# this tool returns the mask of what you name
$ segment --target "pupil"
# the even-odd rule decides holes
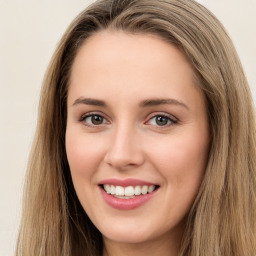
[[[157,116],[156,121],[157,124],[161,126],[166,125],[168,122],[168,118],[161,116]]]
[[[96,125],[102,124],[103,120],[103,118],[101,116],[95,115],[93,116],[92,117],[92,122],[95,126]]]

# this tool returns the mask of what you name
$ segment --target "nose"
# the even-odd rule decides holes
[[[124,125],[124,126],[117,128],[111,135],[106,153],[105,158],[105,162],[112,167],[118,169],[122,169],[126,168],[139,166],[143,164],[144,160],[143,151],[138,132],[135,131],[135,129],[131,129]]]

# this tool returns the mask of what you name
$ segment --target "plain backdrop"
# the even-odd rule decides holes
[[[14,255],[21,210],[22,191],[28,156],[31,145],[36,123],[38,102],[41,84],[47,65],[59,39],[73,18],[93,0],[46,0],[42,1],[24,0],[0,0],[0,127],[0,203],[0,255],[7,256]],[[239,54],[251,87],[254,99],[256,103],[256,72],[255,68],[256,52],[256,0],[198,0],[212,11],[222,22],[231,36]]]

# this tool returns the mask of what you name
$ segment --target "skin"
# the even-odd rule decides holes
[[[209,143],[209,130],[204,97],[198,88],[194,71],[183,53],[174,46],[152,35],[130,34],[118,31],[101,31],[90,37],[79,50],[72,67],[68,97],[68,113],[66,135],[66,149],[72,177],[76,192],[84,209],[92,221],[103,235],[104,245],[103,255],[148,255],[178,255],[187,213],[192,205],[202,180],[207,162]],[[143,180],[160,186],[153,197],[147,202],[141,206],[132,210],[121,210],[115,209],[108,205],[103,198],[99,186],[100,181],[108,178],[115,178],[120,179],[133,178]],[[104,101],[105,106],[98,106],[81,101],[82,98],[90,98]],[[155,115],[164,115],[166,123],[159,125],[156,119]],[[173,99],[167,103],[153,104],[154,99]],[[92,114],[102,117],[102,122],[95,124]],[[147,100],[152,104],[142,104]]]

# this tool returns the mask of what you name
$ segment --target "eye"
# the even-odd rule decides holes
[[[174,124],[175,124],[178,122],[169,116],[163,115],[156,115],[154,116],[153,117],[149,119],[148,124],[158,126],[168,126]]]
[[[81,117],[80,121],[84,123],[86,124],[84,125],[91,126],[97,126],[107,123],[107,121],[103,116],[96,114],[88,114],[90,115],[85,115]]]

